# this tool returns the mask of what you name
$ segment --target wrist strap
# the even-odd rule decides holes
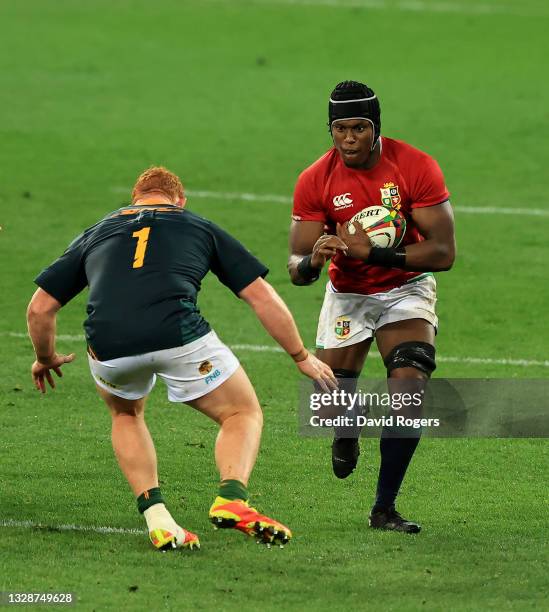
[[[298,272],[302,279],[309,283],[315,282],[319,278],[320,274],[320,270],[311,266],[312,253],[304,257],[299,263],[297,267]]]
[[[303,361],[307,359],[309,355],[309,353],[305,347],[303,347],[296,353],[290,354],[290,355],[294,361],[294,362],[298,363]]]
[[[370,253],[366,261],[367,265],[374,265],[391,268],[405,268],[406,262],[406,252],[404,247],[394,248],[383,248],[375,246],[371,248]]]

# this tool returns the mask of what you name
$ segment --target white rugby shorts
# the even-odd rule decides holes
[[[130,400],[140,399],[150,393],[155,384],[157,376],[166,384],[169,402],[186,402],[204,396],[225,382],[239,368],[239,361],[229,348],[220,341],[213,330],[202,337],[183,346],[105,361],[99,361],[88,356],[91,373],[97,385],[114,395]]]
[[[425,319],[437,329],[438,319],[435,313],[436,295],[436,282],[432,274],[388,291],[369,295],[336,292],[331,283],[328,282],[323,304],[319,318],[316,343],[317,348],[329,349],[353,345],[373,337],[378,329],[384,325],[404,320],[418,318]]]

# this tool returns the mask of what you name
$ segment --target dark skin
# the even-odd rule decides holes
[[[311,254],[311,266],[320,271],[331,257],[339,251],[350,257],[367,260],[372,246],[367,234],[358,223],[354,223],[355,233],[350,235],[346,224],[337,224],[337,236],[324,235],[324,222],[293,221],[290,230],[288,270],[293,284],[303,285],[308,283],[300,276],[297,266],[304,256]],[[412,209],[411,217],[425,241],[406,246],[406,270],[423,272],[449,270],[453,264],[456,252],[453,213],[448,201],[435,206]],[[372,149],[374,138],[373,126],[369,121],[359,119],[335,121],[332,127],[333,142],[344,163],[349,167],[366,169],[374,167],[381,155],[379,140]],[[385,325],[376,331],[376,342],[383,358],[398,344],[408,341],[420,341],[434,344],[434,327],[424,319],[410,319]],[[357,372],[362,371],[372,340],[368,339],[355,345],[333,349],[318,349],[317,356],[333,368],[342,368]],[[391,377],[424,378],[424,374],[414,368],[398,368],[391,373]]]
[[[352,168],[369,169],[375,166],[379,160],[381,155],[381,147],[379,139],[373,147],[374,137],[374,129],[372,123],[363,119],[351,119],[334,121],[331,127],[331,131],[334,144],[345,165]]]

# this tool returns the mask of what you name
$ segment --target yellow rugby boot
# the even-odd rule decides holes
[[[184,529],[175,524],[175,528],[165,529],[167,528],[160,528],[152,529],[149,533],[149,537],[151,542],[155,548],[163,552],[177,548],[196,549],[200,549],[200,544],[198,536],[191,532]]]
[[[269,545],[276,543],[282,547],[289,542],[292,537],[292,533],[288,527],[273,519],[259,513],[256,509],[249,506],[248,502],[241,500],[231,500],[218,496],[213,503],[209,511],[209,518],[215,528],[233,528],[257,539],[257,541]]]

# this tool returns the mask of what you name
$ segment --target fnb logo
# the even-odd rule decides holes
[[[342,194],[338,195],[333,198],[333,203],[335,208],[338,209],[346,208],[352,205],[353,201],[350,197],[351,193],[347,192]]]
[[[208,384],[213,381],[218,377],[221,375],[221,371],[218,369],[215,370],[215,371],[208,375],[205,379],[206,384]]]

